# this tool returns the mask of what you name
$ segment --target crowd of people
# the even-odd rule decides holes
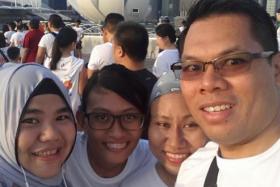
[[[93,47],[88,63],[83,59],[82,50],[83,31],[80,26],[81,21],[77,20],[74,27],[66,26],[59,15],[52,14],[44,28],[37,18],[30,20],[27,30],[21,20],[4,25],[0,38],[0,187],[164,187],[249,187],[280,187],[280,57],[277,40],[276,28],[268,13],[255,0],[198,0],[190,9],[187,18],[182,23],[179,39],[172,24],[163,19],[155,28],[156,40],[160,51],[151,70],[144,68],[149,42],[149,35],[145,27],[138,23],[126,20],[120,13],[108,13],[101,28],[104,43]]]

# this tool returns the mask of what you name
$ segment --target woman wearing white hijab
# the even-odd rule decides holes
[[[76,131],[76,127],[68,94],[60,80],[47,69],[37,64],[28,64],[20,65],[16,64],[5,67],[0,67],[0,86],[1,90],[0,95],[0,187],[69,187],[64,177],[62,166],[72,150],[75,139]]]

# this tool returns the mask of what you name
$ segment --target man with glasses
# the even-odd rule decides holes
[[[181,57],[181,63],[174,64],[172,68],[180,80],[183,94],[190,111],[197,122],[213,142],[209,142],[206,146],[194,154],[182,164],[176,183],[177,187],[189,186],[194,187],[209,187],[213,186],[224,187],[273,187],[280,186],[280,118],[279,65],[280,61],[275,28],[269,16],[261,6],[252,0],[199,0],[190,10],[187,22],[187,27],[182,36],[180,45]]]

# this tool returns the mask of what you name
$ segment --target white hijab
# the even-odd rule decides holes
[[[0,67],[0,182],[2,177],[9,187],[15,184],[21,186],[32,186],[36,187],[57,186],[66,186],[64,178],[62,173],[55,177],[46,180],[35,176],[27,171],[24,171],[22,167],[18,165],[15,151],[16,147],[16,138],[19,125],[19,121],[24,107],[33,91],[41,81],[47,78],[52,79],[58,87],[65,98],[69,106],[71,106],[67,90],[64,87],[60,80],[49,70],[38,64],[15,64],[13,65]]]

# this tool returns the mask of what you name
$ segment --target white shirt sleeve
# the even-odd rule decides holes
[[[38,45],[38,46],[43,48],[47,48],[46,44],[47,44],[46,40],[47,42],[47,35],[43,35],[43,36],[40,41]]]
[[[168,65],[165,61],[165,60],[160,57],[162,56],[158,56],[153,66],[153,69],[152,70],[154,75],[158,78],[163,74],[163,73],[168,71]]]
[[[91,53],[88,65],[88,69],[92,70],[96,70],[100,69],[100,66],[103,62],[104,64],[104,59],[103,61],[101,57],[100,59],[100,54],[98,53],[98,49],[95,47],[94,47]]]

